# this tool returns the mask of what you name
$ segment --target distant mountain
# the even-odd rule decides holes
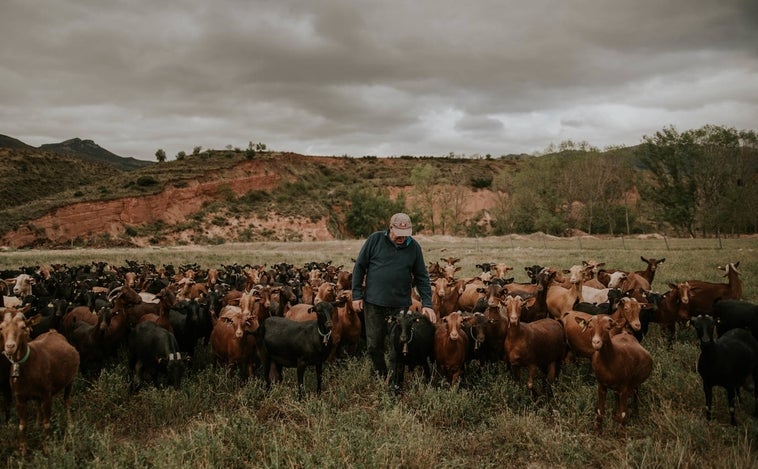
[[[0,148],[19,149],[32,149],[35,148],[17,139],[4,135],[0,134]]]
[[[39,147],[40,150],[62,154],[72,155],[80,157],[85,160],[97,163],[104,163],[120,169],[128,171],[143,168],[151,165],[154,163],[129,157],[121,157],[112,153],[96,144],[93,140],[83,140],[79,138],[74,138],[59,143],[49,144],[44,144]]]

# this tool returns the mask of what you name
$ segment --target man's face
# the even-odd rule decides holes
[[[403,246],[406,241],[407,236],[399,236],[395,234],[394,226],[393,228],[391,225],[390,229],[389,238],[398,246]]]

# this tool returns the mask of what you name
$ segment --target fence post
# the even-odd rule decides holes
[[[669,249],[670,251],[670,249],[667,238],[668,237],[664,236],[664,240],[668,251]]]

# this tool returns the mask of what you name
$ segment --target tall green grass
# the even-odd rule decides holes
[[[428,385],[419,374],[408,374],[403,394],[397,398],[371,374],[369,361],[363,357],[341,360],[326,367],[322,395],[315,395],[315,372],[306,371],[306,398],[297,400],[295,370],[285,369],[284,382],[267,391],[259,378],[242,385],[234,373],[210,367],[209,347],[199,347],[195,368],[179,390],[146,388],[130,396],[123,354],[92,383],[77,380],[72,403],[73,420],[67,430],[59,397],[55,400],[52,435],[45,439],[31,417],[27,433],[30,451],[23,459],[17,452],[17,423],[14,410],[10,424],[0,426],[0,451],[8,467],[414,467],[757,467],[758,422],[752,415],[753,401],[744,391],[737,409],[738,427],[730,426],[725,391],[716,389],[713,421],[704,420],[704,397],[695,364],[699,351],[691,330],[681,329],[673,348],[669,350],[654,324],[644,343],[655,359],[653,374],[642,386],[642,400],[623,429],[611,419],[615,398],[608,398],[604,431],[599,437],[592,432],[597,390],[591,368],[586,360],[565,366],[554,386],[554,397],[531,400],[524,380],[517,384],[502,364],[470,365],[462,387],[452,389],[446,384]],[[588,258],[606,262],[609,267],[643,269],[639,256],[665,258],[653,286],[662,291],[667,282],[693,278],[724,282],[715,266],[740,260],[745,297],[756,302],[757,240],[743,240],[669,240],[668,248],[663,240],[581,240],[522,240],[506,238],[489,239],[421,238],[427,262],[450,256],[460,257],[461,276],[476,273],[475,263],[498,260],[512,265],[517,282],[527,280],[522,267],[533,263],[566,267]],[[103,260],[119,264],[128,259],[163,264],[199,263],[204,266],[236,263],[301,263],[328,260],[351,269],[361,241],[310,243],[271,243],[134,250],[12,251],[0,255],[0,268],[61,262],[71,265]]]

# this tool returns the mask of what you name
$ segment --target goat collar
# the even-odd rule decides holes
[[[326,333],[322,333],[319,325],[317,325],[317,330],[319,334],[323,339],[323,346],[327,346],[332,333],[332,329],[330,328]]]
[[[30,355],[31,348],[27,344],[27,349],[25,354],[23,358],[17,361],[12,358],[11,355],[3,351],[3,353],[8,359],[12,363],[11,376],[13,378],[18,378],[20,375],[20,365],[27,361]]]
[[[403,355],[407,355],[408,353],[408,344],[412,342],[414,334],[414,330],[412,326],[411,325],[410,330],[411,332],[410,337],[407,341],[403,343],[403,350],[402,348]]]

